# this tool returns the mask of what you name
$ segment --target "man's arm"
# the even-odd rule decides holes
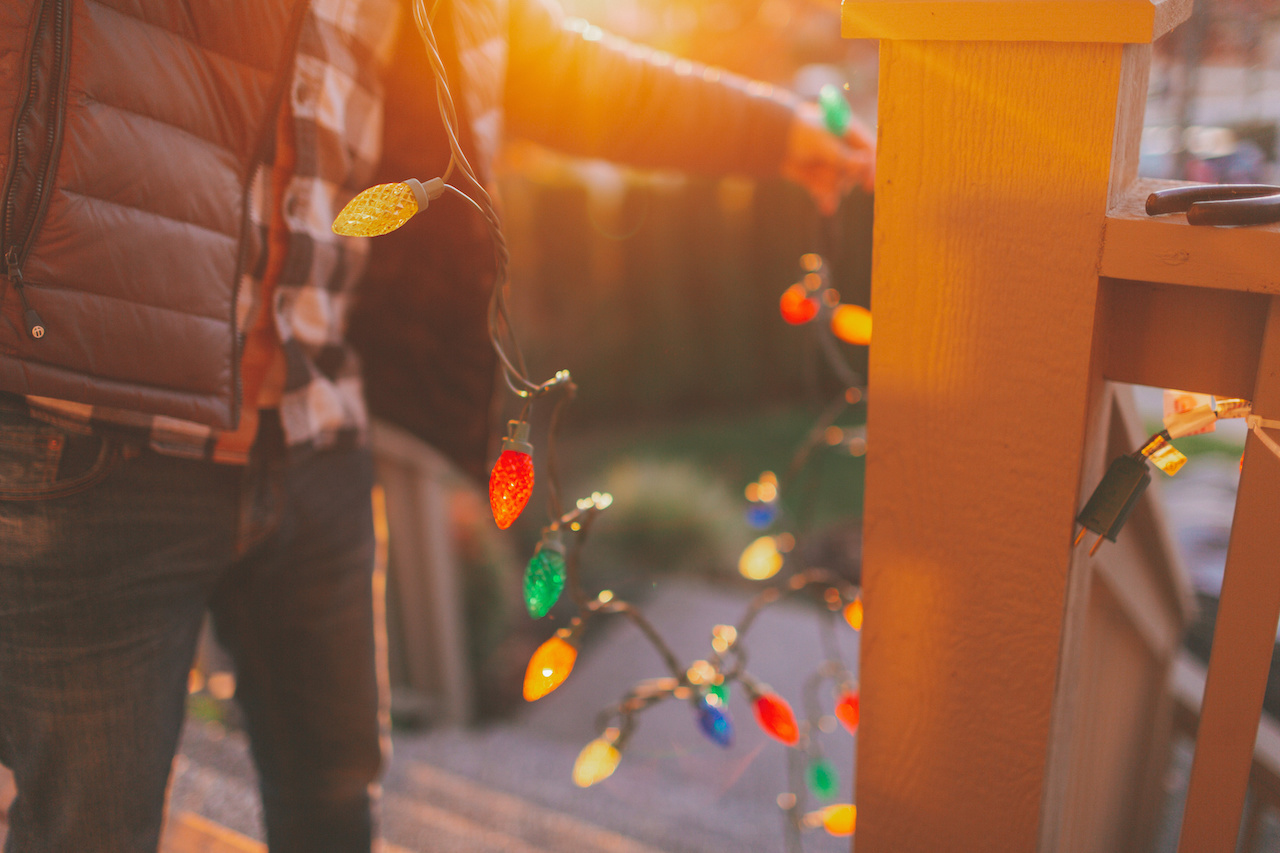
[[[566,27],[558,7],[548,0],[512,0],[509,64],[505,108],[511,133],[578,155],[599,157],[642,167],[671,168],[717,174],[736,173],[759,177],[781,174],[807,187],[821,208],[833,211],[838,197],[855,184],[869,184],[875,146],[868,132],[855,120],[842,141],[825,131],[815,109],[782,90],[626,42],[594,27]]]

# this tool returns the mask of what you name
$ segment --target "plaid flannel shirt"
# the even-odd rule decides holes
[[[278,412],[290,448],[319,449],[363,441],[368,426],[356,356],[344,340],[345,312],[367,255],[366,241],[334,235],[329,225],[348,200],[370,183],[381,152],[382,109],[381,76],[393,45],[398,12],[396,0],[312,0],[303,22],[288,96],[294,131],[296,164],[285,185],[282,211],[288,232],[287,249],[269,306],[257,306],[267,265],[266,250],[241,285],[236,324],[242,339],[257,310],[272,310],[287,370]],[[242,464],[246,454],[219,448],[219,431],[194,422],[29,395],[26,400],[32,415],[72,431],[122,434],[161,453]],[[265,247],[273,212],[272,169],[269,163],[259,167],[251,189],[251,220]]]

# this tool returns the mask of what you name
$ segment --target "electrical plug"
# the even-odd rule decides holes
[[[1097,533],[1098,537],[1090,549],[1091,556],[1097,552],[1103,538],[1115,542],[1118,534],[1141,496],[1151,481],[1151,474],[1145,458],[1139,454],[1120,456],[1113,461],[1076,520],[1082,527],[1074,543],[1078,545],[1088,530]]]

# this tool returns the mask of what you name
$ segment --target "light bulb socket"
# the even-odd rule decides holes
[[[602,733],[602,738],[609,741],[614,748],[620,754],[624,751],[634,730],[635,726],[634,722],[629,716],[625,723],[619,727],[617,734],[610,742],[608,736],[609,732]]]
[[[565,553],[565,547],[562,534],[559,529],[545,529],[534,553],[535,555],[544,550],[555,552],[563,557]]]
[[[438,198],[443,194],[445,183],[442,178],[436,177],[424,183],[410,177],[402,182],[411,189],[420,212],[427,208],[430,201]]]
[[[553,636],[558,638],[572,646],[576,649],[579,648],[586,623],[578,617],[574,617],[568,626],[558,629]]]
[[[530,424],[522,420],[509,420],[508,425],[508,435],[503,439],[502,448],[504,452],[510,450],[526,454],[532,455],[533,448],[529,440]]]

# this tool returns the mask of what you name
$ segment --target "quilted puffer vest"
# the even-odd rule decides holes
[[[220,427],[233,426],[239,414],[235,301],[263,247],[248,223],[249,194],[256,167],[269,153],[272,119],[292,67],[294,45],[305,2],[238,0],[175,3],[170,0],[30,0],[0,4],[0,126],[9,137],[0,154],[0,257],[5,258],[0,290],[0,389],[184,418]]]

